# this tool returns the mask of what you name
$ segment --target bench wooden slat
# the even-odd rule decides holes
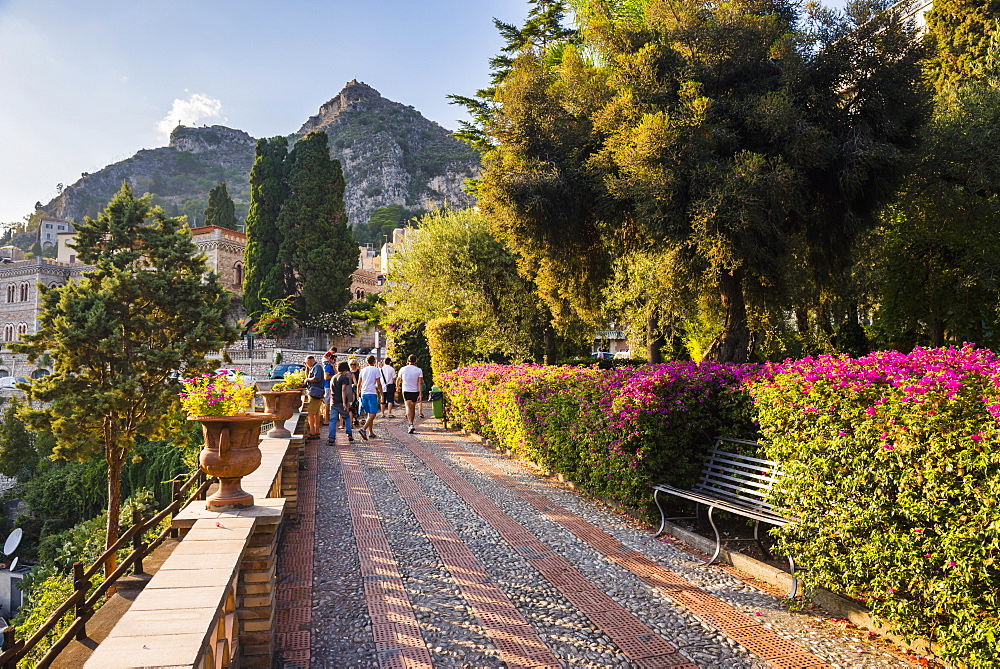
[[[740,462],[733,460],[728,460],[721,458],[712,458],[705,461],[705,469],[724,469],[727,471],[732,471],[768,481],[774,478],[781,475],[781,471],[775,467],[767,467],[754,463]]]
[[[749,456],[745,456],[740,454],[718,449],[712,449],[708,451],[709,456],[716,454],[722,457],[729,457],[743,460],[757,464],[766,465],[774,468],[778,468],[778,463],[774,461]],[[756,446],[760,446],[754,442],[749,442],[741,441],[737,443],[742,443]]]
[[[716,471],[707,472],[702,474],[701,481],[710,483],[713,481],[733,481],[749,488],[763,489],[765,492],[770,489],[774,479],[763,479],[765,478],[750,479],[746,478],[743,473],[732,469],[723,469],[720,471],[731,472],[740,476],[733,476]]]
[[[655,490],[700,503],[713,506],[733,513],[778,526],[785,526],[790,520],[764,510],[757,510],[733,503],[711,496],[699,494],[693,491],[675,488],[671,486],[658,485],[653,487]]]

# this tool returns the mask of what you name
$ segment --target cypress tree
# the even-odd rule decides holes
[[[297,306],[302,318],[341,311],[349,301],[350,274],[357,268],[358,247],[344,211],[344,179],[339,161],[330,158],[327,134],[316,130],[298,141],[286,161],[286,173],[291,194],[283,205],[277,224],[283,235],[279,259],[285,270],[285,294],[298,295]]]
[[[225,183],[220,183],[209,191],[207,208],[204,213],[204,223],[205,227],[213,226],[231,230],[237,230],[237,222],[234,203],[228,193]]]
[[[285,269],[279,262],[279,253],[282,237],[279,233],[278,218],[282,207],[289,193],[284,163],[288,153],[287,140],[283,137],[270,138],[257,141],[255,161],[250,174],[250,206],[246,221],[247,241],[244,254],[245,274],[243,288],[243,304],[248,314],[257,315],[264,309],[262,299],[276,300],[286,297],[284,277]]]

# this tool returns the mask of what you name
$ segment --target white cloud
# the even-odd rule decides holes
[[[222,102],[207,95],[198,93],[190,95],[187,99],[175,99],[171,109],[164,118],[157,122],[156,127],[158,132],[164,141],[168,140],[171,132],[178,124],[192,126],[204,123],[209,124],[226,120],[221,114],[222,110]]]

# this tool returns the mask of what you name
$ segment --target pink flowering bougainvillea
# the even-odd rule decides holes
[[[525,458],[558,473],[600,495],[629,504],[641,505],[650,500],[650,482],[690,483],[699,468],[713,435],[746,436],[755,432],[750,420],[750,401],[741,384],[753,368],[678,362],[666,364],[603,370],[592,367],[558,367],[485,365],[465,368],[445,374],[437,381],[448,393],[453,420]]]
[[[779,534],[780,549],[808,565],[805,581],[865,601],[875,615],[904,637],[925,637],[942,644],[946,656],[972,667],[1000,667],[1000,506],[1000,362],[993,352],[966,346],[947,349],[879,352],[859,359],[820,357],[772,365],[752,385],[762,437],[771,458],[781,461],[786,475],[773,500],[800,520]]]
[[[448,393],[453,420],[510,450],[582,485],[594,493],[629,504],[648,503],[650,481],[689,484],[713,435],[755,438],[758,432],[767,456],[780,462],[784,475],[771,500],[798,521],[777,533],[780,552],[792,555],[809,569],[801,574],[807,582],[864,602],[878,619],[906,638],[926,638],[941,644],[943,655],[971,667],[1000,667],[1000,385],[1000,361],[992,352],[968,346],[947,349],[879,352],[862,358],[818,357],[757,367],[675,363],[614,369],[484,365],[445,373],[440,383]]]

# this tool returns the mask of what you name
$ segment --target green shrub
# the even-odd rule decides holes
[[[459,318],[443,318],[430,321],[426,324],[426,333],[431,365],[435,377],[469,363],[471,358],[468,346],[471,334],[469,326],[466,320]]]

